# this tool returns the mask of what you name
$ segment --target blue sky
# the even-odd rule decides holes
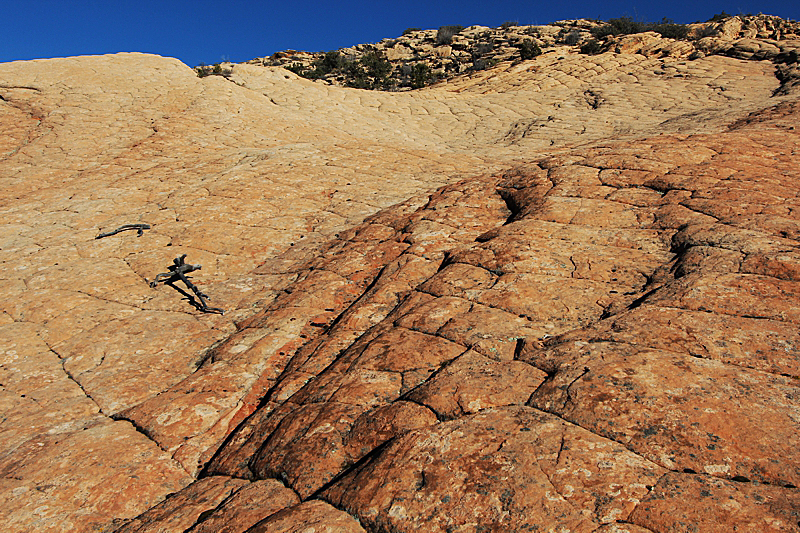
[[[228,60],[239,62],[287,49],[316,51],[327,50],[399,36],[408,27],[433,28],[449,24],[498,26],[507,20],[524,24],[543,24],[561,19],[585,17],[605,19],[627,15],[647,22],[667,17],[679,22],[705,20],[722,11],[733,14],[762,12],[800,20],[800,0],[754,1],[748,0],[718,1],[625,1],[591,2],[580,0],[556,1],[478,0],[440,1],[418,0],[323,2],[319,1],[163,0],[17,0],[8,2],[2,9],[3,30],[0,34],[0,61],[133,51],[147,52],[177,58],[191,66]]]

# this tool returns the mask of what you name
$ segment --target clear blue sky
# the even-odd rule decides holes
[[[136,51],[176,57],[192,67],[202,62],[210,64],[224,59],[239,62],[287,49],[316,51],[327,50],[399,36],[407,27],[434,28],[449,24],[498,26],[507,20],[524,24],[543,24],[561,19],[585,17],[606,19],[627,15],[643,21],[652,21],[667,17],[679,22],[705,20],[722,11],[733,14],[762,12],[800,20],[800,0],[755,1],[751,0],[715,1],[583,1],[459,0],[328,1],[156,0],[11,0],[2,7],[3,30],[0,34],[0,61]]]

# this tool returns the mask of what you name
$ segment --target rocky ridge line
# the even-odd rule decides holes
[[[637,53],[648,57],[694,59],[716,54],[745,59],[765,59],[788,65],[781,75],[796,84],[800,76],[797,71],[797,57],[800,46],[800,24],[769,15],[719,16],[706,23],[650,25],[661,29],[663,35],[653,31],[595,37],[609,23],[585,19],[558,21],[545,26],[508,24],[495,28],[472,26],[466,28],[445,26],[437,30],[408,30],[400,37],[326,52],[280,51],[270,56],[252,59],[245,64],[265,66],[281,66],[303,76],[333,85],[390,90],[407,90],[437,83],[445,83],[454,77],[477,72],[502,63],[513,63],[532,58],[541,53],[563,54],[567,51]],[[231,75],[233,64],[223,63],[212,67],[200,66],[195,69],[200,75],[213,74]],[[356,66],[363,63],[363,67],[345,69],[345,64]]]

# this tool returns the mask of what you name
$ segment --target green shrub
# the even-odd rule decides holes
[[[388,77],[392,70],[391,63],[385,58],[384,54],[373,49],[367,52],[358,60],[348,58],[338,51],[330,51],[314,61],[307,70],[299,63],[293,63],[285,68],[304,78],[313,79],[319,79],[331,75],[346,77],[345,84],[351,87],[369,89],[387,88],[389,83]]]
[[[218,63],[211,66],[206,65],[202,62],[195,70],[198,76],[202,78],[211,75],[215,75],[222,76],[227,78],[233,73],[232,69],[224,69],[221,64]]]
[[[453,36],[461,32],[465,28],[460,25],[446,25],[440,27],[437,32],[436,41],[437,45],[448,45],[452,43]]]
[[[292,72],[293,72],[299,76],[304,77],[304,69],[303,65],[297,62],[295,62],[290,65],[283,67]]]
[[[345,75],[346,80],[345,84],[350,87],[366,89],[378,89],[388,87],[389,82],[388,77],[392,70],[391,64],[382,53],[375,50],[371,50],[366,53],[357,61],[346,59],[333,73]]]
[[[707,22],[721,22],[733,16],[727,13],[723,10],[720,14],[716,14],[706,21]]]
[[[517,46],[520,52],[520,56],[522,60],[527,60],[532,59],[542,54],[541,48],[534,42],[530,39],[526,39]]]
[[[488,69],[494,66],[498,63],[497,59],[493,58],[479,58],[473,58],[472,70],[479,71]]]
[[[347,87],[363,89],[368,89],[372,88],[369,80],[368,80],[364,71],[357,63],[353,63],[348,66],[346,73],[347,78],[345,84]]]
[[[456,59],[457,60],[452,60],[446,63],[445,64],[445,72],[450,73],[458,73],[460,69],[458,60]]]
[[[596,55],[602,53],[602,45],[595,39],[591,39],[583,44],[580,48],[581,53],[589,55]]]
[[[428,65],[424,63],[417,63],[411,68],[410,75],[410,84],[413,89],[421,88],[435,81],[436,77],[431,71]]]
[[[473,55],[480,57],[491,53],[494,49],[493,43],[489,42],[479,42],[474,45],[473,51]]]
[[[328,51],[318,63],[318,67],[326,74],[343,67],[346,62],[346,58],[338,51]]]
[[[421,31],[421,28],[415,27],[409,27],[411,28],[406,28],[402,33],[402,35],[407,35],[414,32],[419,31]]]
[[[502,29],[507,30],[513,27],[519,26],[519,22],[517,21],[505,21],[501,26]]]
[[[581,38],[581,35],[579,31],[571,31],[565,36],[563,42],[567,45],[572,46],[577,45]]]
[[[654,31],[660,34],[662,37],[676,39],[685,39],[688,35],[689,30],[687,26],[682,24],[675,24],[674,21],[665,17],[660,23],[653,23],[648,25],[648,31]]]
[[[636,22],[630,17],[626,16],[614,19],[609,19],[606,24],[596,27],[591,30],[592,36],[598,39],[611,35],[624,35],[638,33],[647,31],[645,23]]]
[[[688,28],[686,25],[676,24],[671,19],[663,18],[661,22],[655,23],[646,23],[634,21],[631,17],[622,17],[615,19],[609,19],[606,24],[596,27],[591,30],[592,36],[596,39],[601,39],[610,35],[625,35],[651,31],[657,32],[664,37],[678,39],[685,39],[688,34]]]
[[[321,58],[315,60],[311,65],[309,69],[301,72],[296,72],[302,76],[311,79],[319,79],[342,67],[344,63],[345,59],[338,51],[329,51]]]
[[[391,64],[382,52],[375,51],[367,52],[359,61],[366,71],[366,75],[376,80],[382,80],[390,74],[392,70]]]

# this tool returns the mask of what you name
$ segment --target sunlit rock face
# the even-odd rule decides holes
[[[355,531],[682,531],[795,531],[800,520],[797,395],[800,298],[797,53],[791,37],[720,26],[691,61],[676,45],[657,55],[651,34],[619,38],[607,52],[590,56],[564,45],[529,61],[508,62],[419,91],[374,92],[309,81],[279,67],[235,64],[229,77],[201,77],[177,60],[135,53],[0,64],[0,288],[0,472],[0,515],[10,531]],[[196,270],[169,279],[182,255]]]

